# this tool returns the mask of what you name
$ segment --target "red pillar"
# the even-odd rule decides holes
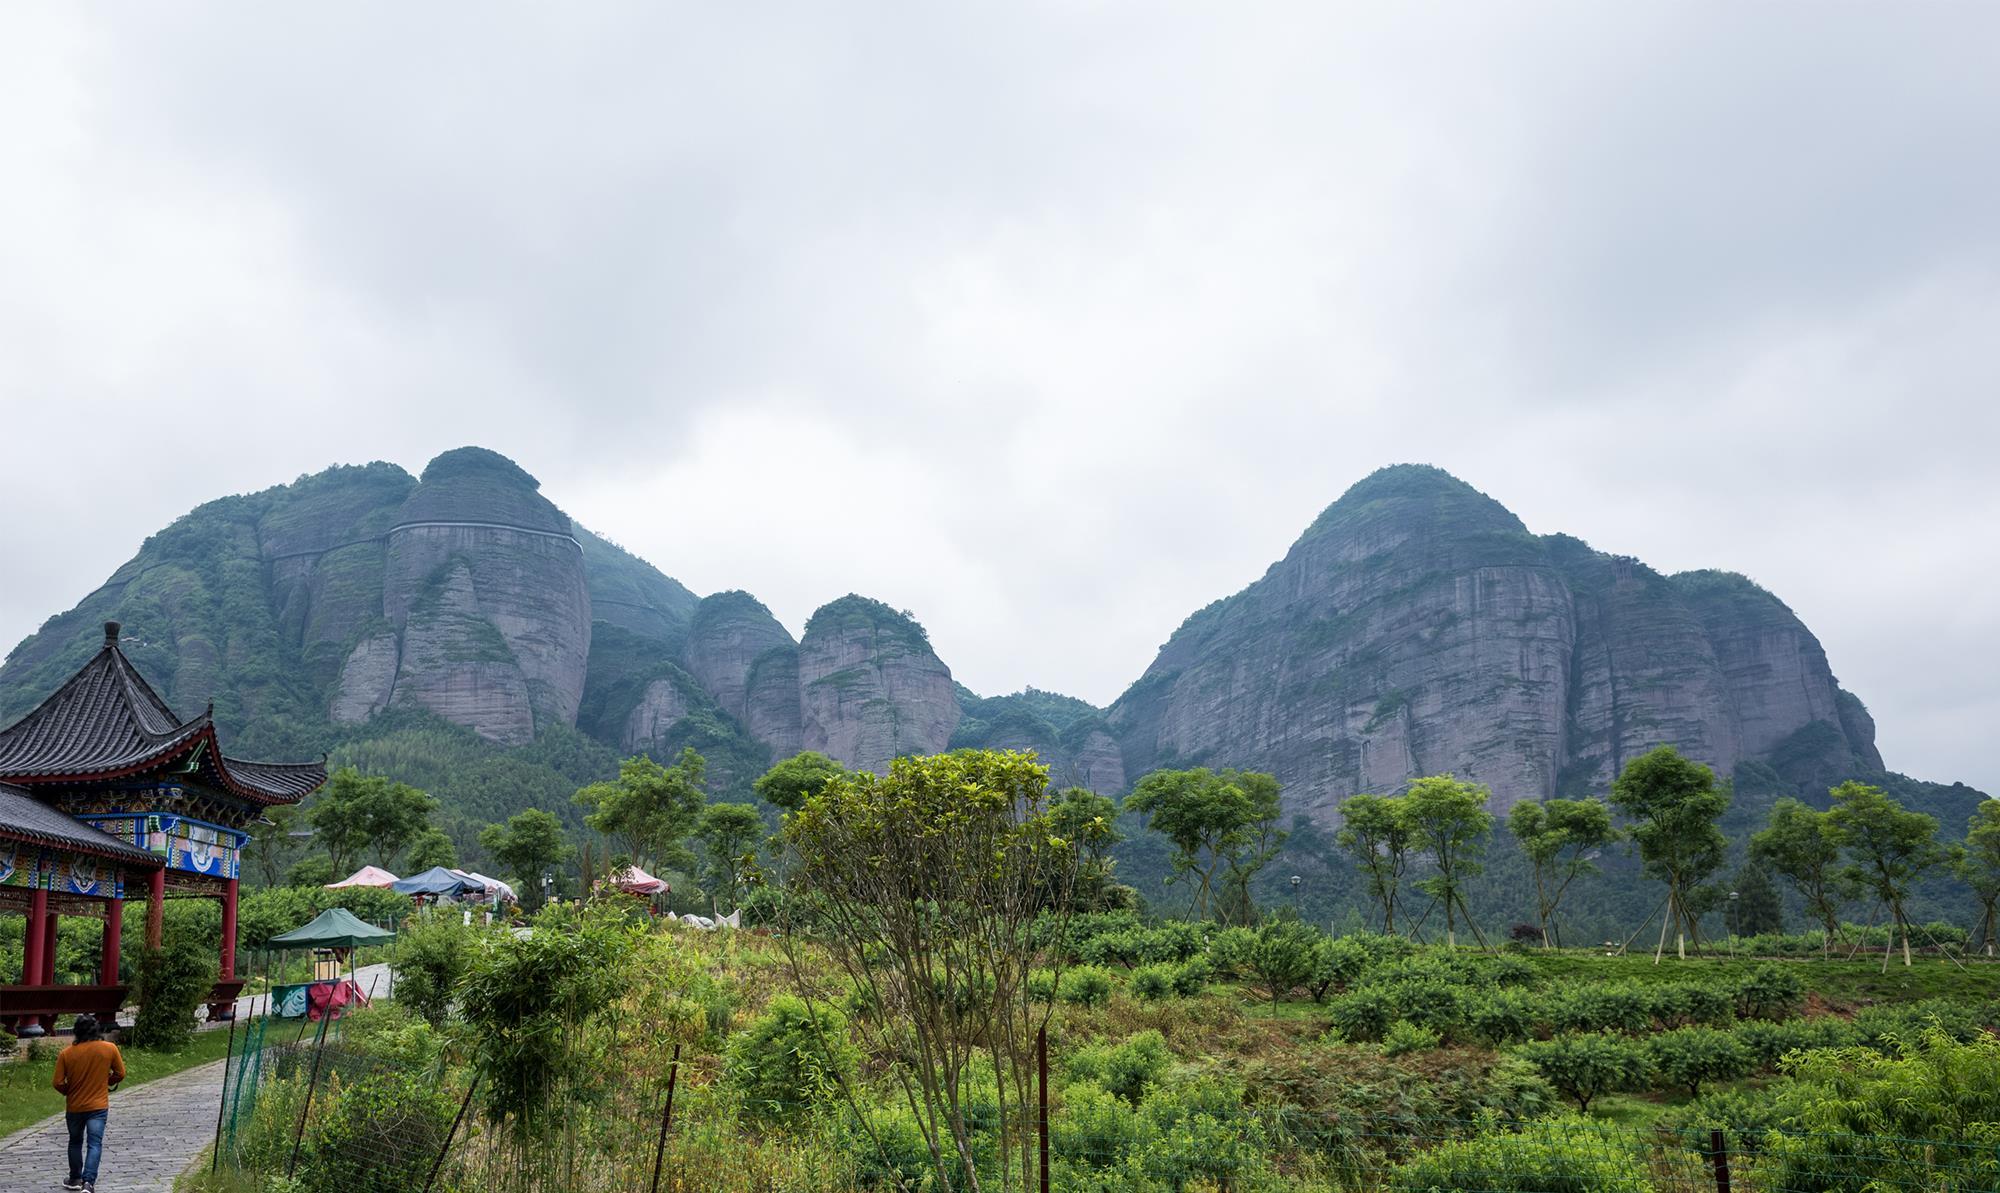
[[[222,900],[220,977],[224,979],[233,978],[237,930],[238,892],[238,879],[229,879],[226,885]]]
[[[38,980],[41,985],[53,985],[55,981],[55,973],[60,915],[50,911],[45,917],[44,924],[45,937],[42,951],[41,970]]]
[[[21,982],[26,985],[36,985],[41,983],[43,949],[46,945],[47,891],[38,887],[31,893],[26,922],[22,975]]]
[[[163,935],[163,906],[165,895],[165,872],[164,867],[150,871],[149,880],[146,931],[146,947],[150,950],[161,948]]]
[[[46,986],[54,985],[56,981],[56,964],[60,915],[52,911],[45,917],[45,938],[42,953],[42,963],[39,983]],[[55,1027],[56,1016],[44,1014],[41,1018],[41,1024],[45,1032],[52,1032]]]
[[[114,897],[105,904],[105,919],[102,938],[100,974],[100,984],[113,985],[118,983],[122,937],[123,898]]]

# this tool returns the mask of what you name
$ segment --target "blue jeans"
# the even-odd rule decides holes
[[[66,1112],[66,1119],[68,1130],[68,1156],[71,1179],[94,1183],[97,1177],[107,1116],[106,1109],[86,1112]]]

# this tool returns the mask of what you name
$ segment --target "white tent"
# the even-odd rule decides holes
[[[478,873],[454,869],[450,872],[471,881],[481,884],[486,888],[484,898],[508,902],[518,902],[518,898],[511,886],[499,880]]]
[[[325,885],[325,889],[334,889],[355,887],[386,888],[399,880],[396,875],[373,865],[365,865],[347,878]]]

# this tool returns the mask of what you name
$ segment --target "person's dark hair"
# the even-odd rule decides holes
[[[95,1017],[86,1014],[78,1016],[73,1025],[74,1039],[76,1043],[90,1042],[100,1039],[102,1034],[99,1023]]]

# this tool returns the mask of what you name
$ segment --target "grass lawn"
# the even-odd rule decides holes
[[[26,1057],[0,1065],[0,1138],[64,1110],[64,1098],[50,1087],[57,1049],[52,1043],[43,1059],[30,1061]],[[224,1057],[231,1033],[226,1029],[199,1032],[189,1046],[180,1052],[165,1053],[126,1048],[122,1049],[128,1075],[119,1092]],[[114,1114],[119,1093],[112,1094]]]

